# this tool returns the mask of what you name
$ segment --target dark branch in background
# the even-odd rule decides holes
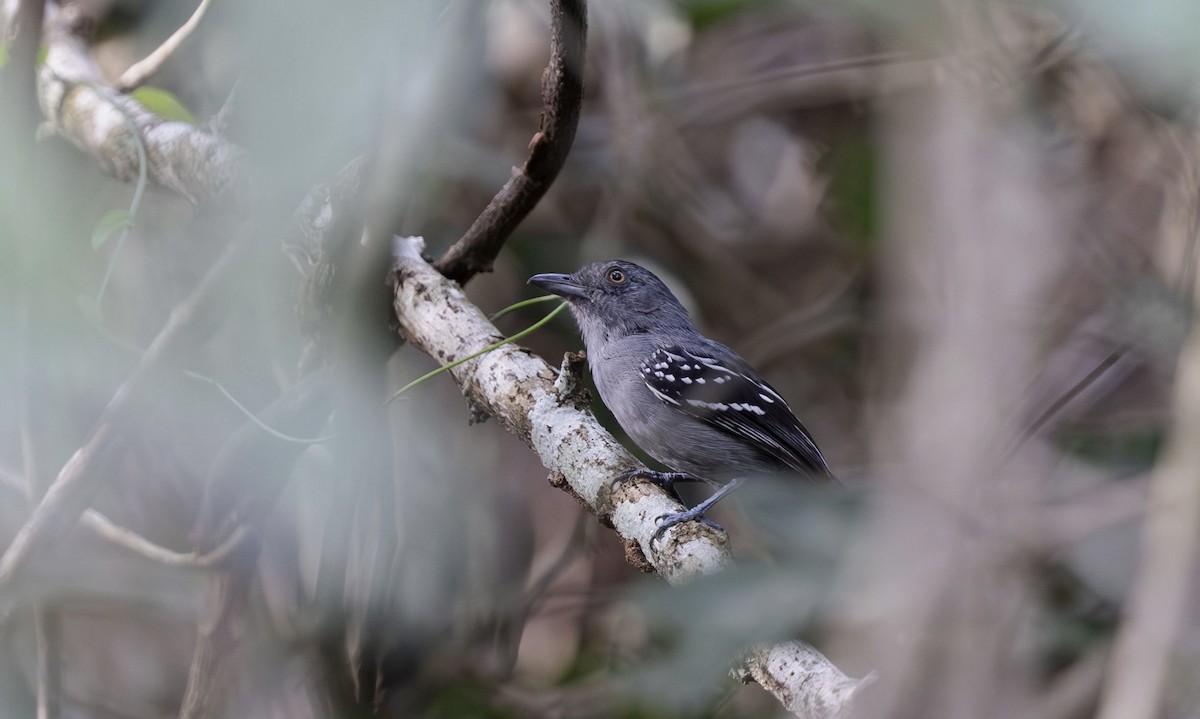
[[[532,137],[528,159],[499,191],[467,231],[434,265],[446,277],[464,284],[476,274],[489,271],[506,240],[547,191],[564,163],[574,140],[582,102],[587,16],[586,0],[551,0],[551,59],[543,75],[542,90],[544,104],[539,131]]]

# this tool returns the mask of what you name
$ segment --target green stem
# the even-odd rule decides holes
[[[302,444],[319,444],[334,438],[334,434],[327,435],[311,439],[294,437],[278,431],[267,425],[252,412],[244,406],[225,388],[216,380],[189,370],[183,370],[184,374],[193,379],[212,385],[245,416],[265,432],[281,440]]]
[[[562,299],[555,295],[545,295],[520,301],[493,314],[489,319],[493,322],[506,315],[519,309],[535,304]]]
[[[88,83],[89,87],[107,100],[122,116],[133,137],[138,155],[138,178],[129,208],[130,218],[136,218],[147,183],[147,157],[143,138],[139,129],[130,113],[110,91],[93,83]],[[127,226],[121,229],[111,257],[96,296],[96,306],[99,311],[105,292],[131,229]]]
[[[490,345],[476,352],[429,372],[406,384],[388,399],[385,405],[390,403],[415,386],[437,375],[494,350],[504,345],[521,339],[545,325],[564,309],[568,305],[565,301],[536,323],[525,329],[505,339]],[[543,301],[543,297],[532,300],[527,300],[502,310],[497,316],[519,307],[530,304],[534,301]],[[559,298],[550,296],[555,299]]]

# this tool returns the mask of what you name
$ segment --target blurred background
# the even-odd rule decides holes
[[[7,547],[168,322],[230,245],[241,247],[188,342],[141,384],[74,514],[90,508],[0,588],[0,715],[61,717],[170,717],[189,704],[198,715],[250,717],[786,717],[771,695],[728,677],[739,650],[752,642],[805,639],[851,676],[879,675],[858,699],[856,717],[1200,717],[1200,604],[1197,593],[1197,380],[1175,384],[1200,357],[1185,350],[1196,293],[1200,145],[1196,136],[1200,5],[1172,0],[1139,3],[1011,0],[593,0],[590,11],[583,111],[571,155],[553,187],[467,294],[487,313],[534,295],[525,278],[615,256],[650,266],[677,292],[704,331],[740,351],[789,401],[845,485],[831,492],[765,482],[741,490],[712,515],[729,529],[739,567],[677,590],[627,564],[619,538],[549,482],[535,455],[491,420],[481,422],[444,374],[383,405],[396,388],[436,366],[388,329],[384,265],[366,262],[329,289],[313,278],[325,250],[304,244],[304,198],[338,197],[360,156],[381,168],[364,204],[389,232],[423,235],[434,258],[461,235],[525,156],[542,107],[540,82],[549,52],[549,5],[533,0],[217,1],[139,97],[152,111],[218,132],[245,152],[237,207],[197,205],[151,181],[143,192],[35,121],[32,106],[0,105],[0,369],[0,542]],[[89,52],[110,82],[189,19],[194,2],[80,0],[73,8],[95,25]],[[565,315],[526,342],[553,365],[583,343]],[[193,566],[232,525],[254,535],[216,567]],[[112,542],[121,527],[175,554],[171,560]],[[547,304],[499,320],[508,334],[534,323]],[[1145,711],[1121,712],[1117,698],[1140,693]]]

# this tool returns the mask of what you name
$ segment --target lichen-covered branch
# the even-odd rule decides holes
[[[586,406],[579,405],[568,360],[559,372],[524,348],[508,344],[449,370],[470,404],[487,412],[534,450],[550,474],[550,482],[575,496],[603,522],[610,524],[625,542],[630,560],[644,569],[651,568],[672,584],[681,585],[693,578],[718,571],[731,560],[726,534],[698,522],[685,522],[668,529],[660,542],[651,542],[657,527],[656,517],[682,509],[661,487],[637,478],[614,485],[613,478],[638,463],[596,420]],[[408,341],[444,365],[496,343],[503,337],[478,308],[468,301],[460,287],[447,279],[420,257],[424,242],[419,238],[395,238],[392,275],[397,319]],[[809,719],[829,719],[846,710],[859,683],[847,678],[817,651],[800,642],[769,649],[769,661],[749,661],[750,674],[797,715]]]
[[[86,37],[90,21],[80,15],[77,6],[47,5],[44,36],[49,51],[38,76],[38,97],[47,124],[77,147],[95,158],[106,171],[126,181],[137,177],[139,164],[137,142],[129,125],[136,127],[146,150],[147,172],[152,179],[197,205],[219,203],[236,209],[245,205],[241,176],[242,149],[189,123],[169,120],[150,112],[130,96],[108,88],[89,54]]]
[[[542,80],[543,109],[540,127],[530,142],[529,155],[521,169],[514,168],[514,173],[466,232],[434,265],[448,277],[463,284],[476,274],[488,271],[507,238],[529,213],[549,188],[565,161],[574,139],[582,103],[584,61],[587,25],[587,0],[550,0],[551,28],[551,56]]]
[[[639,464],[599,423],[586,408],[576,407],[569,391],[555,389],[556,370],[526,349],[509,344],[450,370],[470,402],[497,418],[503,426],[531,447],[550,471],[552,482],[575,495],[602,520],[612,524],[624,540],[639,550],[633,556],[642,557],[672,584],[715,571],[729,559],[726,535],[698,522],[683,523],[669,530],[660,541],[651,546],[657,516],[683,509],[668,493],[647,481],[630,481],[611,487],[614,476]],[[503,339],[501,334],[465,296],[458,284],[449,281],[419,256],[424,243],[418,238],[397,238],[392,278],[395,283],[395,310],[406,340],[445,365]]]
[[[860,690],[874,682],[876,677],[872,672],[860,680],[846,676],[822,654],[806,643],[795,641],[775,645],[754,647],[743,657],[743,665],[732,670],[733,676],[745,683],[753,681],[775,696],[787,710],[800,717],[815,719],[824,719],[845,716],[855,696]]]

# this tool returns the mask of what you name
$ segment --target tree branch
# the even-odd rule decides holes
[[[76,523],[99,489],[105,474],[104,469],[121,454],[130,436],[129,426],[141,395],[163,369],[192,348],[215,328],[215,317],[209,300],[220,293],[230,268],[249,244],[236,242],[228,247],[189,296],[176,308],[135,369],[118,389],[102,413],[86,442],[68,460],[18,533],[0,558],[0,589],[4,588],[39,547],[60,537]]]
[[[854,679],[846,676],[822,654],[806,643],[794,641],[771,646],[755,646],[745,655],[742,667],[731,670],[732,675],[744,683],[755,682],[773,695],[787,710],[800,717],[822,718],[843,716],[844,709],[850,706],[857,693],[877,679],[873,672],[861,679]]]
[[[543,75],[542,90],[544,104],[540,127],[530,142],[530,153],[523,166],[517,169],[462,237],[434,264],[444,275],[463,285],[477,273],[490,271],[493,262],[509,236],[548,190],[565,161],[574,139],[582,101],[587,22],[586,0],[550,0],[551,24],[551,57]]]
[[[727,535],[699,522],[685,522],[668,529],[660,542],[652,542],[659,516],[682,508],[663,488],[638,478],[613,485],[613,478],[638,462],[605,430],[571,390],[570,357],[560,373],[526,349],[508,344],[449,370],[471,404],[486,411],[535,451],[550,474],[551,483],[576,497],[604,523],[612,527],[625,542],[629,560],[641,569],[651,568],[672,584],[680,585],[696,577],[718,571],[731,561]],[[423,242],[420,238],[394,238],[392,280],[395,290],[395,310],[401,329],[410,343],[445,365],[503,339],[501,335],[455,283],[449,281],[421,258]],[[789,643],[769,650],[768,660],[749,662],[765,684],[791,712],[814,719],[835,716],[849,704],[859,683],[847,678],[817,651],[801,643]]]
[[[48,55],[38,77],[38,91],[44,117],[51,127],[81,150],[93,156],[104,169],[122,180],[136,179],[139,163],[136,142],[128,126],[127,116],[137,128],[145,145],[149,175],[158,183],[197,204],[222,203],[235,209],[246,206],[241,177],[243,150],[188,123],[168,120],[152,113],[128,95],[118,93],[104,86],[102,75],[88,53],[86,35],[90,22],[81,16],[76,6],[61,8],[50,4],[46,11],[45,38],[48,44]]]
[[[1200,544],[1200,484],[1197,480],[1197,469],[1200,465],[1200,446],[1194,439],[1200,435],[1200,331],[1194,328],[1180,358],[1175,393],[1175,419],[1171,437],[1151,480],[1137,576],[1132,589],[1126,617],[1119,628],[1098,716],[1102,719],[1149,719],[1158,715],[1173,648],[1188,616],[1188,598]]]
[[[128,92],[142,85],[161,68],[162,64],[171,56],[194,31],[202,19],[212,0],[202,0],[188,20],[157,48],[142,60],[129,67],[116,82],[115,87],[121,92]]]

